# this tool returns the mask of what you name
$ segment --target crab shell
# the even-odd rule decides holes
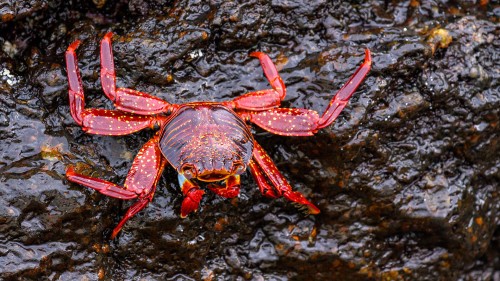
[[[242,119],[232,110],[223,105],[204,102],[184,104],[171,114],[169,119],[162,130],[159,144],[162,154],[177,171],[188,179],[196,179],[207,182],[222,181],[232,175],[238,175],[244,172],[251,158],[254,145],[253,137],[248,127]]]

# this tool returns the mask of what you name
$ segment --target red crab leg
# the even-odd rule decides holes
[[[206,186],[213,192],[222,197],[229,198],[233,198],[237,196],[238,196],[240,189],[240,175],[232,175],[225,180],[225,186],[221,186],[214,184],[210,184]]]
[[[299,204],[307,208],[307,212],[310,214],[317,214],[321,211],[317,207],[306,199],[303,194],[297,191],[293,191],[291,186],[279,171],[272,160],[258,143],[254,140],[253,160],[256,163],[250,164],[253,177],[255,177],[260,189],[266,191],[271,190],[269,185],[260,186],[263,182],[267,182],[267,179],[276,189],[271,193],[267,194],[262,192],[269,197],[280,195],[291,201]],[[259,168],[256,168],[257,164]],[[260,173],[261,170],[264,173]]]
[[[126,135],[140,130],[146,128],[153,128],[157,124],[163,122],[164,117],[142,116],[123,112],[116,110],[94,109],[85,109],[83,119],[81,126],[84,131],[91,134],[108,135],[118,136],[119,135]]]
[[[110,238],[112,240],[116,237],[123,227],[128,220],[130,219],[143,209],[153,200],[154,190],[147,196],[141,198],[131,206],[129,208],[123,217],[117,225],[113,230],[111,235]]]
[[[286,89],[284,83],[278,73],[276,67],[268,55],[262,52],[251,52],[249,56],[258,58],[260,62],[266,77],[269,81],[273,89],[279,94],[279,98],[282,100],[286,97]]]
[[[101,41],[100,53],[101,59],[101,82],[103,90],[107,97],[114,102],[117,109],[128,112],[144,115],[152,115],[171,111],[173,105],[159,98],[136,90],[125,88],[116,88],[116,75],[114,65],[113,55],[111,43],[112,32],[108,32]]]
[[[258,111],[278,107],[286,95],[286,88],[274,64],[267,54],[261,52],[251,52],[250,56],[258,58],[263,69],[265,75],[273,89],[264,90],[247,93],[234,99],[231,101],[223,103],[233,108]]]
[[[80,41],[76,40],[69,46],[65,54],[66,65],[69,87],[69,99],[71,115],[76,122],[81,125],[82,123],[85,109],[84,108],[85,104],[84,95],[81,77],[80,72],[78,67],[75,53],[75,49],[79,47]]]
[[[330,125],[338,116],[369,71],[371,66],[371,58],[370,51],[367,49],[365,53],[365,61],[356,71],[346,84],[339,90],[331,101],[324,114],[320,118],[317,112],[312,110],[299,108],[275,108],[263,111],[244,111],[239,113],[243,118],[274,134],[289,136],[307,136],[312,135],[320,129]]]
[[[278,198],[279,196],[273,188],[268,182],[264,174],[264,172],[256,162],[252,159],[251,158],[249,165],[250,171],[258,186],[262,194],[267,197],[272,198]]]
[[[79,174],[75,172],[73,167],[71,165],[66,171],[66,176],[69,181],[83,185],[96,190],[110,197],[126,200],[137,198],[138,194],[133,191],[124,189],[124,188],[118,185],[108,181]]]
[[[166,163],[161,154],[158,144],[158,135],[156,135],[144,145],[138,153],[134,160],[131,168],[128,173],[127,177],[123,186],[118,185],[101,179],[90,177],[76,173],[71,165],[67,170],[66,175],[69,181],[80,184],[90,188],[94,189],[103,194],[111,197],[126,200],[133,199],[138,197],[140,199],[130,207],[125,215],[113,231],[111,239],[114,239],[127,220],[131,218],[138,212],[144,208],[152,199],[158,181]]]
[[[250,111],[240,112],[240,116],[245,120],[247,120],[272,133],[287,136],[309,136],[314,134],[318,129],[318,123],[319,117],[317,112],[312,110],[299,108],[277,108],[264,111]]]
[[[76,122],[81,126],[84,131],[94,134],[113,135],[124,135],[149,127],[153,127],[157,122],[161,122],[163,117],[142,116],[114,110],[98,109],[85,109],[85,100],[82,82],[76,58],[75,51],[80,42],[77,40],[70,45],[65,54],[69,87],[69,98],[71,115]]]
[[[344,85],[335,95],[333,99],[331,100],[327,109],[322,116],[318,123],[317,129],[320,129],[330,125],[338,116],[364,79],[370,70],[372,61],[371,58],[371,54],[369,49],[365,49],[365,59],[363,63],[356,71],[351,77]]]
[[[247,93],[236,98],[230,101],[222,102],[227,106],[234,109],[238,109],[253,110],[257,111],[269,109],[278,107],[280,105],[281,101],[278,94],[275,90],[270,89]]]
[[[192,212],[195,211],[199,208],[199,204],[202,198],[202,197],[205,192],[198,188],[200,187],[189,180],[183,175],[179,172],[178,177],[181,188],[181,190],[185,197],[182,203],[181,208],[181,218],[184,218]]]

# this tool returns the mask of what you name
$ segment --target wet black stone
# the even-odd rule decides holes
[[[18,19],[26,17],[33,15],[36,11],[47,9],[51,1],[41,0],[21,0],[17,1],[7,0],[0,2],[0,20],[3,22],[7,22]]]
[[[369,1],[238,1],[81,1],[0,1],[0,242],[0,279],[5,280],[150,280],[500,280],[499,198],[500,166],[500,117],[498,5],[490,1]],[[348,79],[363,60],[364,48],[371,48],[374,64],[368,77],[335,123],[309,138],[280,137],[255,128],[255,136],[294,188],[302,192],[322,210],[318,216],[305,216],[284,199],[274,200],[263,198],[249,173],[242,175],[241,195],[235,200],[222,199],[207,191],[198,212],[185,219],[178,218],[182,197],[174,170],[166,168],[151,205],[128,222],[117,239],[111,242],[108,236],[131,203],[110,198],[64,180],[66,166],[76,165],[87,174],[122,184],[137,150],[153,135],[152,129],[118,138],[84,134],[69,115],[64,51],[76,38],[83,42],[77,51],[88,107],[112,108],[111,102],[103,95],[99,77],[99,42],[107,31],[114,31],[113,44],[118,86],[146,91],[173,103],[228,100],[250,91],[270,88],[256,59],[247,57],[252,50],[266,51],[275,62],[288,90],[283,106],[307,108],[322,112],[337,89]],[[442,35],[447,30],[453,41],[440,47]]]

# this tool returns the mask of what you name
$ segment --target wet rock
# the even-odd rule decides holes
[[[25,17],[29,16],[38,11],[41,10],[47,9],[50,1],[42,0],[24,0],[18,1],[6,0],[2,0],[0,3],[0,19],[2,22],[6,22]]]
[[[497,7],[491,3],[416,1],[391,2],[261,1],[129,1],[108,0],[53,4],[49,1],[0,1],[0,100],[0,241],[0,279],[5,280],[136,280],[333,280],[499,280],[500,155],[498,46],[499,30],[494,18]],[[108,240],[111,231],[132,203],[107,197],[64,180],[66,166],[74,165],[80,172],[121,184],[139,148],[153,135],[153,129],[118,138],[84,134],[69,115],[64,57],[65,48],[77,38],[83,42],[77,51],[88,107],[112,108],[112,103],[103,95],[99,75],[99,41],[108,31],[114,31],[113,44],[118,86],[146,91],[173,103],[228,100],[250,91],[270,88],[256,59],[247,57],[252,50],[263,50],[271,56],[288,88],[283,107],[301,107],[323,112],[331,98],[362,62],[365,47],[372,50],[374,64],[368,77],[334,124],[309,138],[279,137],[254,127],[255,136],[291,184],[322,209],[318,216],[305,216],[283,199],[273,200],[263,197],[248,172],[242,176],[241,196],[230,201],[206,192],[199,212],[184,220],[178,217],[182,197],[174,170],[167,167],[160,181],[152,204],[129,221],[115,241]]]

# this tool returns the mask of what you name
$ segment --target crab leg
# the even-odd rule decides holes
[[[335,95],[333,99],[331,100],[327,109],[322,116],[318,123],[317,129],[320,129],[330,125],[338,116],[364,79],[370,70],[372,61],[371,58],[371,54],[369,49],[365,49],[365,59],[363,63],[356,71],[351,77],[344,85]]]
[[[126,135],[140,130],[146,128],[153,128],[157,124],[163,122],[163,117],[144,116],[121,112],[116,110],[94,109],[85,109],[81,126],[84,131],[91,134],[110,135],[116,136],[121,135]]]
[[[274,189],[268,182],[261,167],[252,159],[251,158],[249,165],[250,171],[258,186],[262,194],[267,197],[272,198],[278,198],[279,196]]]
[[[241,111],[240,116],[266,130],[275,134],[289,136],[307,136],[312,135],[320,129],[330,125],[335,120],[346,105],[348,101],[361,83],[369,71],[371,66],[371,58],[370,51],[367,49],[365,53],[365,61],[356,71],[346,84],[339,90],[329,104],[329,105],[324,113],[320,118],[317,112],[312,110],[299,108],[275,108],[262,111]]]
[[[231,108],[259,111],[278,107],[286,95],[286,88],[274,64],[267,54],[261,52],[251,52],[250,56],[258,58],[263,69],[265,75],[272,87],[272,89],[258,91],[247,93],[232,100],[224,103]]]
[[[101,82],[103,90],[107,97],[114,102],[117,109],[132,113],[144,115],[152,115],[161,113],[170,112],[175,106],[161,99],[146,93],[126,88],[116,88],[116,77],[111,42],[112,32],[108,32],[101,41],[100,53],[101,61]]]
[[[274,90],[279,94],[279,98],[282,100],[286,97],[286,89],[284,83],[278,73],[276,67],[268,55],[262,52],[251,52],[249,56],[258,58],[260,62],[263,69],[265,75]]]
[[[206,186],[213,192],[222,197],[229,198],[233,198],[237,196],[238,196],[240,189],[240,175],[231,175],[225,180],[224,181],[225,185],[224,186],[220,186],[215,184],[210,184]]]
[[[69,98],[71,114],[73,118],[87,133],[109,135],[123,135],[138,131],[148,127],[153,127],[156,123],[161,122],[163,117],[143,116],[124,112],[116,110],[98,109],[85,109],[85,100],[82,82],[76,58],[75,51],[80,43],[78,40],[69,45],[65,55],[69,85]]]
[[[148,203],[152,201],[156,186],[162,172],[166,163],[158,146],[158,135],[150,139],[141,149],[135,158],[123,186],[118,185],[101,179],[90,177],[76,173],[72,167],[69,167],[66,172],[66,176],[69,181],[83,185],[96,190],[101,193],[108,196],[124,200],[128,200],[138,198],[139,200],[130,207],[125,215],[113,231],[110,239],[114,239],[125,223],[128,220],[141,210],[146,207]]]
[[[268,197],[273,197],[282,196],[291,201],[297,203],[306,207],[309,214],[317,214],[321,211],[317,207],[306,199],[303,194],[297,191],[293,191],[291,186],[277,168],[270,157],[256,141],[254,141],[253,157],[250,163],[251,172],[259,186],[260,189],[263,194]],[[271,183],[274,188],[273,191],[267,181]]]
[[[134,216],[148,205],[153,199],[154,191],[147,196],[141,198],[131,206],[129,208],[123,217],[117,225],[113,230],[111,235],[110,238],[112,240],[116,237],[123,227],[128,220]]]
[[[312,136],[318,129],[318,123],[319,117],[317,112],[312,110],[299,108],[277,108],[264,111],[250,111],[240,112],[240,116],[244,119],[249,121],[270,132],[275,134],[287,136]]]

